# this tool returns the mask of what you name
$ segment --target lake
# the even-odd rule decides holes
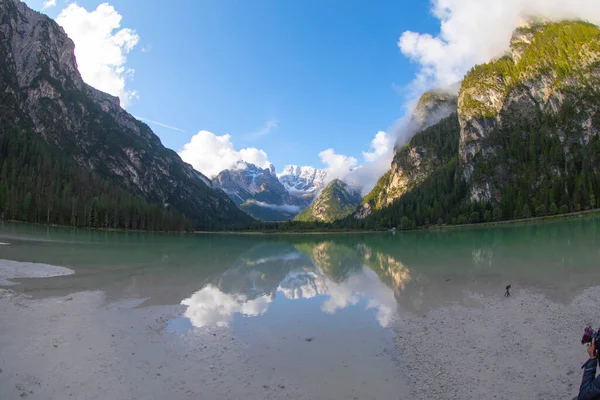
[[[588,218],[531,225],[416,232],[282,235],[164,234],[92,231],[8,223],[0,225],[0,277],[17,284],[5,286],[14,293],[11,304],[25,304],[26,311],[5,307],[0,310],[0,325],[12,327],[11,335],[0,336],[1,358],[26,354],[32,359],[12,366],[22,374],[29,373],[35,383],[23,383],[5,364],[0,379],[0,399],[29,391],[51,398],[50,393],[80,395],[84,387],[89,399],[141,395],[151,398],[186,398],[203,392],[205,398],[243,398],[244,394],[258,398],[407,398],[411,392],[408,365],[394,341],[403,317],[422,318],[438,309],[450,306],[480,308],[473,295],[502,299],[505,286],[511,283],[513,296],[524,290],[539,293],[555,304],[568,304],[585,289],[600,283],[600,219]],[[17,331],[35,338],[54,334],[56,351],[71,346],[59,359],[73,371],[68,379],[59,373],[54,362],[38,363],[47,350],[28,350],[24,341],[13,339]],[[42,278],[14,278],[11,269],[43,269],[38,263],[69,268],[73,274]],[[115,352],[110,368],[98,366],[96,358],[104,345]],[[102,373],[111,388],[88,387],[86,382],[97,377]],[[213,351],[192,361],[172,362],[175,357],[190,358],[190,352]],[[94,349],[88,339],[97,335],[112,341]],[[74,383],[59,387],[47,379],[47,375]],[[153,384],[139,386],[141,377],[152,375]],[[79,359],[72,354],[76,351],[89,351],[89,358]],[[94,371],[94,377],[76,370],[83,365]],[[146,360],[145,352],[169,352]],[[56,320],[45,320],[41,313],[56,313]],[[119,372],[119,363],[131,363],[130,369]],[[126,360],[118,354],[135,349]],[[147,368],[159,368],[164,372],[148,372]]]

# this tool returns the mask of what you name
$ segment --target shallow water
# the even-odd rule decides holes
[[[506,285],[511,283],[513,297],[522,289],[534,289],[555,302],[567,303],[584,289],[597,284],[600,277],[600,219],[580,219],[524,226],[406,233],[307,235],[183,235],[87,231],[3,223],[0,232],[0,259],[28,263],[40,263],[69,268],[74,271],[73,275],[34,279],[13,278],[11,289],[39,300],[81,292],[102,291],[106,307],[127,302],[155,312],[177,305],[160,332],[165,336],[190,335],[218,327],[227,329],[239,340],[247,345],[250,353],[261,360],[261,368],[270,368],[306,384],[306,392],[321,398],[397,398],[405,389],[402,356],[396,353],[392,341],[394,320],[403,314],[424,315],[436,308],[453,304],[472,305],[472,293],[502,297]]]

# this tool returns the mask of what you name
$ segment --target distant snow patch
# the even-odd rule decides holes
[[[40,263],[22,262],[0,259],[0,286],[7,286],[14,285],[14,282],[9,281],[9,279],[24,278],[44,278],[58,276],[70,275],[74,273],[74,271],[68,268]]]

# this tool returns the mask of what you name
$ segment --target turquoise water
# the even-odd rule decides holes
[[[459,230],[397,233],[286,235],[180,235],[91,231],[5,223],[0,228],[0,242],[9,243],[0,247],[0,259],[44,263],[72,268],[75,275],[42,279],[21,279],[15,288],[36,298],[87,290],[103,290],[110,301],[128,297],[144,299],[143,306],[182,304],[188,306],[187,321],[173,321],[172,329],[186,329],[193,326],[228,325],[238,318],[265,317],[271,314],[301,313],[316,318],[346,312],[386,327],[398,310],[417,313],[454,302],[463,303],[467,292],[502,295],[506,284],[512,284],[514,293],[525,287],[541,291],[555,301],[567,301],[600,278],[600,221],[596,219],[580,219],[523,226]]]

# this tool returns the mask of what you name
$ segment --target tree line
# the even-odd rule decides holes
[[[141,196],[136,195],[117,185],[109,179],[103,179],[87,169],[81,167],[69,156],[61,154],[60,150],[44,142],[37,134],[13,128],[4,127],[0,133],[0,157],[2,164],[0,171],[0,216],[4,219],[17,220],[29,222],[64,225],[85,228],[101,228],[170,231],[181,231],[194,229],[192,222],[175,210],[167,206],[150,203]]]

